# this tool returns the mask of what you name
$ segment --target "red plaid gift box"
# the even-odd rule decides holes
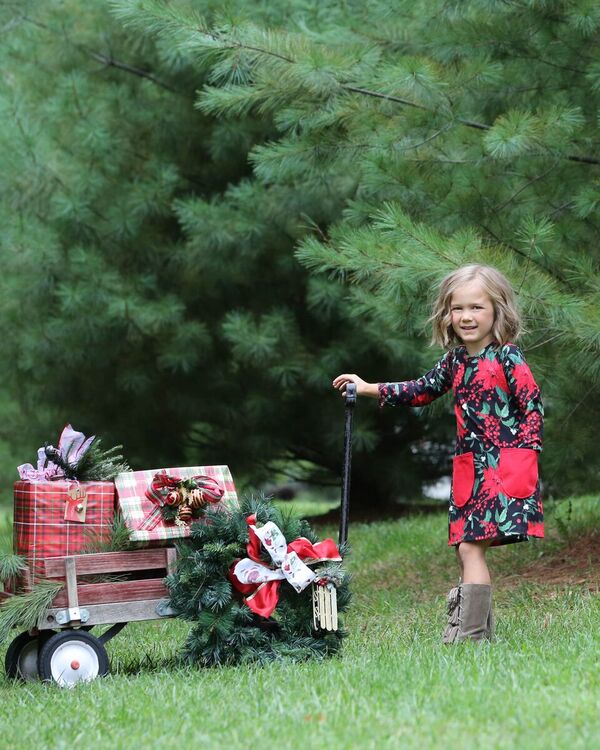
[[[25,557],[34,575],[40,575],[43,571],[41,561],[46,558],[79,553],[96,539],[105,538],[110,532],[114,517],[115,487],[113,482],[81,482],[65,480],[51,481],[32,481],[22,480],[14,483],[14,547],[16,553]],[[65,519],[65,514],[72,520]]]
[[[190,533],[190,524],[178,525],[172,522],[165,522],[160,518],[156,520],[157,506],[147,494],[157,473],[163,473],[170,476],[185,479],[198,475],[210,477],[215,480],[223,490],[223,496],[215,506],[225,509],[237,507],[238,500],[232,477],[228,467],[223,465],[220,466],[205,466],[158,469],[121,473],[115,479],[118,506],[129,531],[130,540],[144,544],[168,543],[172,539],[188,537]],[[154,523],[147,522],[154,517]]]

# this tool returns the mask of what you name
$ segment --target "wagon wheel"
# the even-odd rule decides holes
[[[40,643],[44,643],[53,633],[53,631],[45,631],[38,635],[32,635],[26,631],[17,636],[8,647],[5,658],[5,671],[8,677],[12,679],[33,680],[38,678],[38,654]]]
[[[105,676],[109,671],[109,664],[107,652],[100,640],[91,634],[81,630],[65,630],[54,635],[41,647],[38,659],[38,671],[42,680],[55,682],[61,687],[72,687],[79,682],[83,682],[92,680],[99,676]]]

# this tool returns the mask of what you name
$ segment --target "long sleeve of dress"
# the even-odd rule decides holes
[[[510,395],[516,407],[516,417],[518,421],[518,434],[519,438],[518,447],[534,449],[538,451],[542,450],[544,410],[540,390],[527,364],[520,348],[513,344],[507,344],[502,348],[501,357]]]
[[[431,370],[421,377],[415,380],[379,384],[379,406],[391,405],[425,406],[446,393],[452,387],[451,362],[451,352],[447,352],[444,356]]]

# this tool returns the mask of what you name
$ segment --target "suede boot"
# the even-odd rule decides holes
[[[492,640],[495,624],[491,606],[491,586],[484,584],[461,584],[450,592],[448,596],[448,605],[449,621],[443,636],[443,642],[447,644],[470,640],[480,641],[484,639]]]
[[[494,613],[493,610],[493,601],[490,604],[490,611],[487,623],[486,633],[485,638],[490,641],[494,640],[495,634],[495,626],[496,626]]]

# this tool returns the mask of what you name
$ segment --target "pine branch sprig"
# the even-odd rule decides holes
[[[120,452],[124,446],[120,445],[104,450],[101,447],[101,438],[96,438],[77,464],[77,478],[81,481],[112,481],[117,474],[132,471]]]
[[[0,552],[0,582],[6,585],[11,585],[27,568],[27,564],[25,559],[23,556],[7,552]]]
[[[0,608],[0,643],[9,637],[12,628],[18,627],[25,631],[35,627],[38,621],[44,614],[58,593],[63,587],[62,582],[50,581],[39,581],[30,592],[12,596],[5,600]]]

